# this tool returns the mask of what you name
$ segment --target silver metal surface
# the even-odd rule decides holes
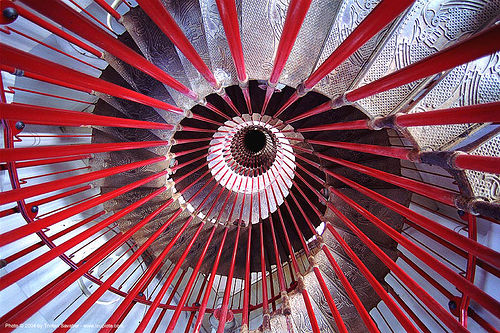
[[[490,56],[484,57],[468,64],[455,68],[450,72],[421,100],[410,110],[410,113],[417,113],[441,109],[492,102],[500,100],[500,77],[496,69],[499,65],[500,57],[500,52]],[[479,128],[482,124],[459,124],[455,125],[431,126],[412,127],[407,129],[420,148],[438,149],[445,150],[457,140],[466,136],[471,131]]]
[[[397,70],[407,66],[424,58],[455,43],[466,36],[478,31],[498,15],[500,8],[499,2],[482,0],[451,1],[436,0],[426,1],[422,0],[416,2],[410,9],[394,34],[390,38],[377,57],[366,74],[362,76],[355,86],[361,86],[374,81]],[[357,103],[371,116],[387,115],[395,111],[425,80],[420,80],[361,100]]]
[[[242,43],[247,73],[250,79],[256,79],[265,80],[269,79],[272,69],[276,49],[279,43],[287,11],[289,0],[242,0]]]
[[[475,196],[490,201],[500,200],[500,175],[468,170],[466,170],[465,173]],[[500,157],[500,134],[499,134],[484,143],[468,153],[475,155]]]
[[[335,20],[341,2],[332,0],[313,0],[308,11],[296,40],[281,77],[280,82],[290,86],[295,87],[311,73],[321,52],[323,45],[329,34],[332,24]]]
[[[329,74],[315,86],[315,90],[331,98],[343,93],[348,89],[359,73],[364,67],[372,54],[376,48],[386,35],[389,28],[383,30],[370,40],[350,57]],[[380,1],[358,0],[346,0],[342,4],[337,15],[318,61],[314,69],[320,66],[351,33]]]
[[[200,0],[200,5],[202,20],[204,28],[206,41],[211,62],[212,70],[218,81],[222,83],[223,86],[238,85],[237,75],[236,71],[227,42],[224,30],[218,10],[215,0]]]

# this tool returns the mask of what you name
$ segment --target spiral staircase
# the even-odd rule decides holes
[[[137,1],[1,0],[1,46],[3,147],[0,157],[2,181],[0,220],[2,331],[241,332],[498,332],[500,327],[499,256],[500,92],[500,1],[404,0],[365,1],[361,0],[143,0]]]

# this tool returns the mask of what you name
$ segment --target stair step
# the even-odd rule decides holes
[[[145,58],[163,70],[175,79],[190,89],[192,88],[184,70],[182,63],[178,56],[177,51],[174,45],[164,34],[140,7],[136,7],[126,14],[122,16],[122,23],[138,46]],[[189,109],[194,105],[194,102],[174,89],[166,86],[167,90],[174,100],[177,106]]]
[[[238,85],[238,80],[236,70],[231,55],[221,20],[215,0],[205,0],[200,2],[200,6],[201,14],[205,36],[213,72],[218,81],[224,86]],[[241,0],[236,2],[241,4]]]
[[[361,48],[318,83],[315,88],[319,92],[331,98],[348,91],[361,72],[367,68],[366,64],[377,50],[385,41],[392,31],[391,29],[394,25],[390,25],[383,29],[366,43]],[[375,7],[381,1],[368,1],[344,0],[341,4],[336,17],[326,40],[321,54],[317,62],[315,69],[319,67],[357,27]]]
[[[384,233],[371,222],[358,213],[348,204],[332,193],[330,200],[334,205],[338,209],[364,233],[373,241],[378,244],[389,248],[396,249],[397,243]],[[340,192],[350,198],[394,229],[400,233],[405,222],[405,218],[381,204],[378,203],[353,189],[339,189]],[[376,192],[403,205],[408,207],[411,199],[411,193],[405,189],[375,189]],[[336,227],[349,233],[353,233],[338,217],[329,210],[325,213],[325,217]]]
[[[171,0],[164,2],[165,7],[172,16],[185,35],[206,65],[212,70],[212,66],[208,46],[205,37],[205,32],[199,0],[187,0],[177,1]],[[187,77],[193,90],[203,97],[213,93],[213,89],[186,57],[177,49],[177,53],[182,64]]]
[[[429,1],[421,0],[415,2],[405,15],[395,33],[391,35],[380,50],[367,71],[356,80],[356,87],[372,82],[420,60],[445,48],[482,29],[494,19],[500,10],[500,3],[496,1],[485,1],[473,6],[462,4],[445,5],[437,7],[433,12],[438,21],[432,21],[427,20]],[[413,95],[418,93],[422,86],[431,81],[435,76],[427,78],[362,99],[357,103],[373,117],[387,115],[397,111],[406,105]],[[449,22],[453,22],[453,29],[449,26]],[[454,27],[461,27],[459,30]]]

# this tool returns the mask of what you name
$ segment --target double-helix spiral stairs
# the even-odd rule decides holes
[[[444,114],[436,124],[405,126],[396,117],[483,104],[497,109],[500,98],[499,39],[492,39],[492,51],[387,89],[376,90],[353,101],[348,94],[486,32],[496,32],[500,1],[453,1],[271,0],[170,0],[95,2],[82,0],[80,8],[66,1],[3,1],[2,55],[4,147],[1,158],[3,174],[0,220],[2,232],[2,328],[85,331],[218,331],[311,332],[498,331],[498,301],[498,202],[499,112],[490,112],[485,120],[446,122]],[[346,42],[360,45],[309,88],[308,82],[334,52],[339,59]],[[66,54],[57,54],[12,36],[23,28]],[[184,47],[179,34],[185,36],[216,81],[210,82]],[[30,13],[42,21],[48,18],[62,27],[59,34],[40,34]],[[457,167],[454,152],[487,158],[479,162],[493,165]],[[366,43],[348,39],[369,19],[388,23],[368,25]],[[241,63],[232,39],[236,34],[240,39],[247,80],[241,80]],[[165,77],[123,51],[124,46],[172,78]],[[91,33],[97,27],[119,43],[117,48],[103,46],[107,39]],[[290,48],[275,83],[272,78],[286,43]],[[69,157],[63,160],[22,167],[22,161]],[[89,49],[68,41],[68,32],[101,54],[100,59]],[[84,79],[56,66],[71,68],[104,81]],[[174,23],[161,27],[164,11],[169,12]],[[69,54],[87,62],[61,61]],[[85,9],[104,24],[90,22]],[[369,16],[378,8],[384,8],[376,18]],[[20,89],[46,91],[44,96]],[[60,109],[80,111],[84,118]],[[58,154],[61,146],[76,148]],[[470,52],[465,43],[457,53]],[[40,146],[54,146],[52,151],[36,148]],[[386,18],[392,6],[394,19]],[[449,54],[450,63],[460,56]]]

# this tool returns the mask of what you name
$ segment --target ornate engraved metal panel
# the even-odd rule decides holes
[[[331,98],[346,91],[368,60],[376,47],[381,41],[386,34],[388,29],[385,29],[370,40],[362,47],[315,86],[315,90]],[[352,32],[379,2],[376,0],[349,0],[343,2],[340,8],[336,19],[333,25],[326,41],[322,52],[314,69],[317,69],[332,53]]]
[[[205,37],[205,31],[201,14],[200,5],[198,0],[164,0],[165,7],[175,20],[202,59],[209,68],[211,68],[211,63],[207,43]],[[197,70],[178,49],[176,49],[187,76],[190,82],[192,89],[201,96],[205,96],[213,92],[213,90],[210,85],[201,75]]]
[[[236,71],[227,42],[224,30],[218,10],[215,0],[200,0],[200,5],[206,40],[211,61],[212,70],[218,81],[227,86],[238,84]]]
[[[305,304],[301,293],[295,293],[291,294],[289,299],[291,311],[292,311],[291,315],[297,332],[313,332],[312,327],[310,323]],[[321,332],[334,332],[327,320],[323,314],[315,303],[313,299],[311,299],[312,308],[314,312]],[[307,291],[316,289],[320,288],[316,280],[316,284],[306,287]]]
[[[272,69],[275,52],[279,42],[287,11],[289,0],[242,0],[242,43],[244,54],[247,73],[250,79],[263,79],[267,80],[270,76]]]
[[[500,199],[500,175],[474,171],[466,170],[465,173],[468,179],[473,192],[475,196],[486,200],[493,201]],[[471,154],[485,156],[493,156],[500,157],[500,134],[499,134],[484,143],[475,149],[469,152]]]
[[[285,315],[279,314],[273,314],[271,317],[270,321],[271,331],[274,332],[280,333],[281,332],[288,332],[287,320]],[[295,328],[294,326],[294,332],[298,332]],[[291,322],[293,323],[292,319]]]
[[[340,5],[341,1],[323,0],[313,0],[301,28],[294,45],[281,77],[280,82],[290,86],[295,87],[303,80],[309,76],[321,52],[324,43],[327,37]]]
[[[435,0],[427,1],[422,0],[416,2],[410,9],[398,28],[385,45],[366,74],[361,77],[356,86],[361,86],[373,81],[420,60],[455,43],[466,36],[478,31],[498,15],[500,8],[499,1],[476,0],[454,1]],[[358,104],[371,116],[386,115],[392,112],[409,97],[414,90],[427,80],[421,80],[360,100]]]
[[[123,16],[123,23],[146,59],[150,61],[180,82],[190,88],[191,86],[178,55],[175,47],[159,28],[151,20],[140,8],[136,8]],[[169,93],[179,107],[191,108],[193,104],[191,100],[170,87],[166,87]]]
[[[322,251],[316,255],[316,259],[319,265],[323,277],[333,299],[349,332],[357,332],[362,333],[366,331],[366,328],[362,322],[361,318],[358,313],[341,283],[334,273],[328,260]],[[308,292],[314,297],[315,301],[321,308],[327,319],[328,319],[332,326],[334,325],[334,320],[324,297],[319,300],[317,298],[321,292],[321,288],[316,291],[308,289]],[[328,270],[322,270],[328,266]],[[336,257],[335,253],[332,254]]]
[[[468,64],[455,68],[449,73],[421,100],[411,109],[410,113],[416,113],[430,111],[437,109],[449,108],[470,105],[492,102],[500,100],[500,77],[499,73],[500,59],[500,52],[490,56],[484,57]],[[421,148],[440,149],[446,148],[457,139],[465,136],[471,131],[481,127],[477,124],[459,124],[457,125],[431,126],[412,127],[408,129],[416,142]]]

